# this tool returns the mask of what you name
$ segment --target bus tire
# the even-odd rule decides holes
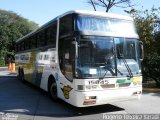
[[[58,99],[57,94],[57,85],[54,79],[52,78],[54,77],[50,77],[49,79],[48,86],[48,91],[49,95],[52,100],[57,102]]]

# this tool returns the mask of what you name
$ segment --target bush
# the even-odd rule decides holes
[[[5,66],[5,61],[3,57],[0,57],[0,67]]]
[[[155,80],[159,86],[160,84],[160,56],[157,54],[155,53],[149,56],[146,56],[142,63],[142,71],[144,78],[145,81],[150,80]]]

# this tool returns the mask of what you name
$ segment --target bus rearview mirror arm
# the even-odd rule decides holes
[[[75,57],[78,58],[78,43],[79,42],[75,41]]]
[[[74,44],[75,48],[75,59],[79,58],[78,57],[78,43],[76,39],[77,38],[73,38],[73,40],[72,44]]]

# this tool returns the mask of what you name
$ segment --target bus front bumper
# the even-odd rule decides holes
[[[89,91],[85,92],[75,91],[74,92],[71,97],[72,97],[72,105],[79,107],[84,107],[100,105],[112,103],[118,101],[122,101],[134,99],[140,99],[142,92],[142,86],[138,86],[140,87],[125,88],[117,89],[109,89],[101,91]]]

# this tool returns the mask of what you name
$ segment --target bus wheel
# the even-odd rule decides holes
[[[49,96],[50,96],[52,100],[57,101],[58,100],[57,93],[57,86],[55,81],[54,80],[50,80],[49,82],[48,93],[49,91]]]

